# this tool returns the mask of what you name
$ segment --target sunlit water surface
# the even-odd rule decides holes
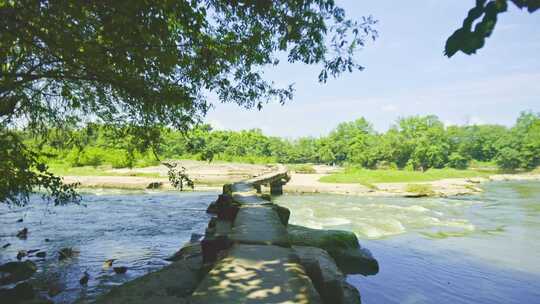
[[[360,197],[332,195],[284,195],[274,200],[292,210],[291,222],[315,228],[345,229],[357,233],[362,245],[370,249],[380,264],[380,272],[373,277],[349,276],[348,280],[360,290],[364,304],[394,303],[540,303],[540,182],[498,182],[481,185],[486,191],[479,195],[448,198],[406,198]],[[30,206],[22,209],[0,206],[0,246],[8,242],[13,244],[6,249],[0,249],[0,263],[13,260],[20,249],[43,249],[49,254],[45,260],[36,260],[39,271],[33,280],[34,284],[44,290],[51,284],[61,285],[64,291],[52,299],[59,303],[88,302],[112,287],[167,265],[164,258],[175,252],[194,233],[202,233],[210,217],[204,212],[209,203],[216,198],[217,193],[136,192],[132,193],[107,191],[84,195],[84,206],[46,207],[36,196]],[[117,263],[130,267],[125,275],[117,275],[110,270],[102,270],[103,260],[117,258]],[[58,262],[56,252],[63,247],[72,247],[80,251],[80,255],[72,260]],[[19,240],[13,235],[24,227],[29,227],[30,233],[27,240]],[[81,287],[78,281],[85,269],[92,277],[87,287]],[[23,223],[16,223],[21,218],[25,219]]]
[[[205,211],[208,204],[216,198],[217,193],[134,192],[118,191],[95,192],[83,195],[83,205],[73,205],[61,207],[48,206],[42,202],[39,196],[33,197],[29,206],[24,208],[9,208],[0,205],[0,246],[11,242],[11,247],[0,249],[0,263],[16,260],[18,250],[42,249],[48,253],[45,259],[32,259],[38,265],[38,272],[32,280],[33,284],[45,292],[52,287],[63,291],[52,299],[57,303],[89,302],[97,296],[113,287],[152,271],[159,269],[168,264],[164,259],[174,253],[190,238],[192,233],[203,233],[209,218]],[[78,257],[58,262],[57,250],[65,247],[72,247],[80,252]],[[102,269],[103,261],[115,258],[115,264],[129,267],[126,274],[115,274],[112,269]],[[16,232],[26,226],[29,231],[27,240],[20,240],[15,237]],[[87,287],[80,286],[79,281],[85,271],[89,272],[91,278]],[[17,222],[21,217],[25,221],[21,223]],[[51,240],[45,243],[46,238]]]
[[[380,263],[380,272],[373,277],[351,276],[347,279],[361,291],[363,303],[369,304],[390,303],[491,303],[540,303],[540,182],[496,182],[481,185],[486,191],[479,195],[445,198],[419,198],[357,197],[333,195],[285,195],[275,200],[292,210],[290,222],[315,228],[351,230],[357,234],[362,245],[370,249]]]

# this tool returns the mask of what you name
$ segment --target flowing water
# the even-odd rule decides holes
[[[363,246],[370,249],[380,263],[380,272],[376,276],[365,277],[357,275],[349,276],[348,280],[360,290],[364,304],[397,303],[540,303],[540,182],[498,182],[481,185],[486,191],[480,195],[446,198],[416,198],[360,197],[332,195],[284,195],[274,200],[292,210],[290,222],[315,228],[344,229],[356,232]],[[0,245],[11,243],[10,247],[0,250],[0,263],[13,260],[20,249],[42,249],[50,254],[43,260],[36,260],[39,270],[33,283],[45,290],[52,284],[60,286],[63,291],[52,299],[59,303],[86,302],[115,286],[168,264],[163,259],[176,251],[194,233],[202,233],[209,219],[204,210],[209,203],[216,198],[217,193],[132,192],[109,192],[84,194],[84,206],[47,207],[35,196],[31,205],[23,209],[0,206]],[[117,264],[128,266],[128,272],[122,276],[101,268],[103,260],[117,258]],[[80,256],[59,263],[56,253],[61,247],[72,247],[80,252]],[[89,271],[91,278],[88,287],[81,287],[78,282],[84,271]],[[25,226],[30,230],[27,240],[19,240],[13,235]]]
[[[205,212],[209,203],[216,199],[217,193],[132,192],[120,191],[106,191],[101,193],[86,194],[82,197],[84,206],[47,207],[37,195],[28,207],[22,209],[0,206],[0,246],[11,243],[7,249],[0,249],[0,263],[15,260],[18,250],[42,249],[48,253],[45,259],[32,259],[38,265],[38,272],[32,280],[34,285],[45,291],[54,289],[63,291],[52,299],[57,303],[89,302],[97,295],[106,291],[113,287],[152,271],[158,270],[169,263],[163,260],[178,250],[185,242],[190,240],[192,233],[203,233],[210,217]],[[77,257],[59,262],[57,252],[63,247],[72,247],[80,253]],[[113,265],[128,266],[128,271],[124,274],[115,274],[112,269],[102,269],[103,262],[108,259],[117,259]],[[26,240],[19,240],[14,234],[25,226],[30,230]],[[91,277],[87,287],[81,287],[79,281],[85,270]],[[16,222],[22,218],[23,223]]]
[[[291,209],[291,223],[317,228],[351,230],[359,236],[361,245],[370,249],[380,263],[380,272],[372,277],[351,276],[347,279],[360,290],[364,304],[393,303],[540,303],[540,182],[495,182],[483,185],[485,192],[479,195],[445,198],[356,197],[332,195],[287,195],[279,198],[275,201]]]

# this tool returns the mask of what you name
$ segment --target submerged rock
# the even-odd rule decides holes
[[[25,282],[17,285],[13,288],[9,289],[0,289],[0,303],[8,303],[12,304],[21,303],[27,303],[26,301],[34,299],[36,297],[36,293],[33,287],[29,283]]]
[[[325,230],[315,229],[294,225],[289,225],[287,229],[290,241],[292,245],[317,247],[325,250],[336,262],[341,271],[347,274],[354,274],[373,275],[378,273],[379,268],[378,263],[369,250],[361,247],[355,234],[349,231],[335,230]]]
[[[0,285],[10,284],[13,283],[25,280],[31,277],[37,270],[36,264],[28,260],[23,262],[10,262],[0,265],[0,272],[8,274],[0,277]]]
[[[121,266],[117,267],[113,267],[114,272],[118,274],[123,274],[127,272],[128,268],[124,266]]]
[[[24,250],[19,250],[16,256],[17,260],[21,261],[20,260],[28,255],[28,252]]]
[[[148,184],[146,188],[149,189],[158,189],[162,188],[163,184],[162,182],[152,182]]]
[[[59,294],[63,292],[66,288],[66,287],[63,283],[56,281],[52,281],[54,282],[49,282],[47,288],[47,293],[49,297],[54,297]]]
[[[80,285],[84,285],[83,286],[87,285],[88,282],[90,277],[88,273],[88,272],[85,271],[83,275],[79,281]]]
[[[360,293],[357,288],[345,281],[343,283],[343,303],[352,304],[361,304],[361,297]]]
[[[28,229],[26,227],[16,233],[17,238],[25,240],[26,238],[27,240],[28,233]]]
[[[63,248],[57,253],[59,254],[58,258],[60,261],[66,259],[71,258],[77,255],[79,252],[70,248]]]

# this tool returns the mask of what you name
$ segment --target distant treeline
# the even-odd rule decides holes
[[[119,128],[97,124],[90,124],[85,127],[50,131],[46,137],[37,138],[23,132],[27,142],[46,155],[48,162],[60,162],[75,166],[111,164],[115,168],[156,164],[159,160],[187,158],[205,160],[237,161],[255,163],[307,163],[346,164],[369,168],[400,168],[414,170],[449,167],[462,169],[467,168],[470,161],[494,162],[502,169],[533,169],[540,165],[540,114],[524,111],[511,128],[499,125],[446,126],[435,116],[417,116],[401,118],[385,133],[376,132],[368,121],[362,118],[352,122],[340,123],[329,135],[317,138],[305,137],[292,140],[264,135],[260,130],[230,131],[214,130],[208,125],[202,125],[186,132],[173,131],[167,128],[155,129],[155,138],[150,141],[137,135],[137,129],[127,127]]]

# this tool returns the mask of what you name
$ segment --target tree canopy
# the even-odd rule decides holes
[[[464,19],[462,27],[457,30],[447,39],[445,47],[445,54],[449,57],[451,57],[460,51],[468,55],[476,53],[477,50],[483,47],[487,38],[490,37],[495,28],[499,14],[507,11],[508,7],[508,2],[512,3],[520,9],[525,9],[530,13],[534,12],[540,8],[540,0],[476,0],[476,5],[468,13],[466,18]]]
[[[486,125],[446,126],[434,115],[399,118],[386,132],[376,132],[365,118],[340,124],[326,136],[290,139],[268,136],[258,129],[237,131],[215,130],[209,125],[200,125],[185,133],[168,128],[162,128],[163,140],[155,149],[137,150],[130,136],[113,136],[117,131],[113,125],[90,124],[83,128],[69,130],[69,137],[79,139],[71,142],[60,141],[53,131],[48,138],[37,139],[24,132],[18,132],[27,146],[39,148],[47,156],[44,160],[55,167],[108,166],[115,168],[144,166],[158,164],[154,152],[161,159],[186,159],[231,161],[255,163],[311,163],[347,165],[373,169],[399,169],[424,171],[433,168],[449,168],[466,169],[472,160],[477,164],[490,166],[495,165],[504,170],[512,169],[529,170],[540,166],[540,113],[523,112],[511,128],[499,125]]]
[[[231,102],[247,108],[261,108],[266,101],[275,100],[283,103],[292,97],[293,86],[277,87],[263,76],[263,67],[279,64],[278,54],[285,53],[288,61],[320,65],[319,81],[326,82],[328,78],[363,68],[355,59],[356,51],[365,45],[366,40],[375,38],[377,33],[373,27],[376,22],[371,16],[356,20],[348,19],[343,9],[335,5],[333,0],[279,1],[262,0],[228,1],[221,0],[189,1],[168,0],[164,1],[7,1],[0,1],[0,134],[3,140],[2,154],[15,158],[1,158],[0,173],[8,184],[0,189],[0,201],[24,202],[31,186],[43,186],[54,194],[56,189],[46,182],[47,168],[36,158],[22,152],[25,148],[20,139],[13,131],[14,126],[42,134],[49,128],[67,126],[81,126],[89,122],[112,124],[138,132],[137,136],[147,138],[143,142],[149,145],[160,137],[151,131],[157,126],[168,126],[185,130],[199,122],[211,105],[206,98],[211,93],[221,102]]]

